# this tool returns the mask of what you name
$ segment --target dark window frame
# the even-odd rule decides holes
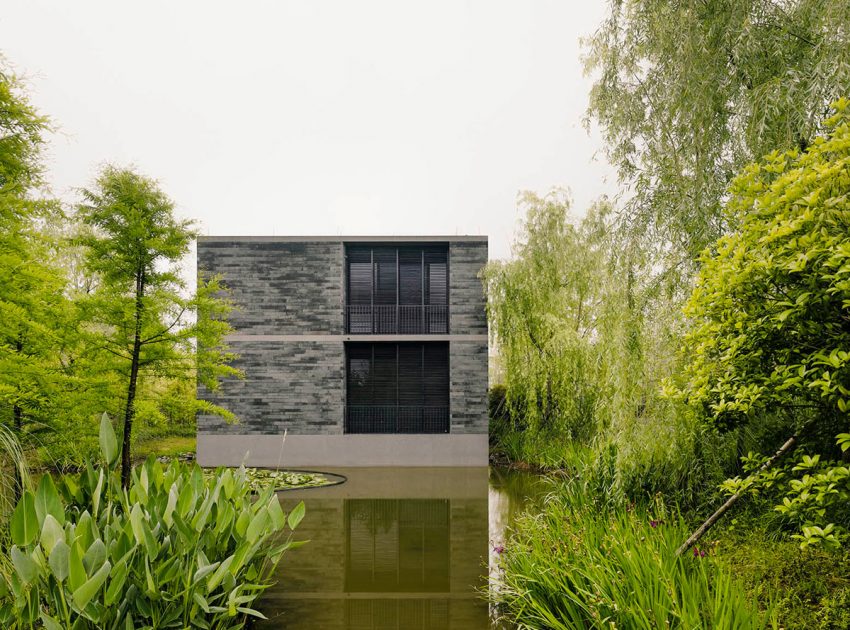
[[[450,334],[450,248],[447,242],[382,244],[346,243],[344,254],[344,328],[346,334]],[[415,301],[402,298],[412,295],[416,297]],[[416,258],[420,261],[416,270]]]
[[[440,341],[358,342],[344,343],[345,433],[430,434],[451,433],[451,371],[449,342]],[[357,369],[351,370],[356,363]]]

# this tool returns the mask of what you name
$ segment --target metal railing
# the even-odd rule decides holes
[[[447,334],[449,326],[449,307],[445,305],[346,305],[345,310],[345,331],[350,334]]]
[[[428,434],[449,432],[449,407],[355,405],[346,407],[345,420],[345,433],[424,433]]]

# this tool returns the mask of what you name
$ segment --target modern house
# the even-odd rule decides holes
[[[238,465],[302,467],[335,466],[486,466],[488,455],[488,343],[484,293],[478,276],[488,257],[486,236],[401,237],[214,237],[198,239],[198,274],[220,274],[237,309],[230,318],[236,332],[227,339],[246,378],[226,380],[218,392],[200,391],[199,395],[232,411],[241,421],[232,425],[215,416],[198,417],[198,461],[203,465]]]

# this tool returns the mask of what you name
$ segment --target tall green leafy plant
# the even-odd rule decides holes
[[[104,414],[99,438],[106,465],[88,468],[78,476],[63,476],[57,487],[49,474],[42,477],[35,492],[25,491],[10,518],[11,547],[9,554],[14,570],[9,579],[0,577],[0,621],[12,628],[28,628],[38,623],[51,630],[66,628],[115,629],[122,628],[243,628],[247,617],[263,617],[252,605],[267,586],[284,551],[298,545],[283,535],[285,528],[295,529],[305,513],[302,502],[286,516],[271,488],[254,497],[244,471],[221,470],[207,482],[200,467],[174,462],[164,466],[152,458],[132,471],[130,487],[124,489],[116,466],[121,452],[109,419]]]

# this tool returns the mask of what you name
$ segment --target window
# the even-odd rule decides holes
[[[346,343],[346,386],[347,392],[346,433],[449,433],[449,344],[442,342],[422,343]]]
[[[426,247],[404,246],[350,246],[346,248],[346,332],[354,334],[427,334],[448,333],[448,251],[446,246],[431,245]]]

